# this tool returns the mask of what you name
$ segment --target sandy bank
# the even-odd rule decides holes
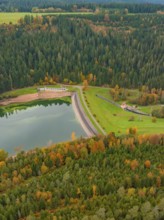
[[[38,93],[22,95],[15,98],[12,98],[0,101],[0,105],[3,106],[8,105],[14,103],[21,103],[28,102],[36,100],[48,99],[59,98],[70,96],[73,94],[70,92],[59,92],[49,91],[45,91],[43,92],[38,92]]]

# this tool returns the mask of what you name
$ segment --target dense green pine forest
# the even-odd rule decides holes
[[[22,152],[15,157],[9,158],[5,160],[6,156],[5,152],[0,151],[0,220],[33,219],[38,219],[87,220],[111,220],[115,219],[120,220],[142,219],[149,220],[162,220],[164,217],[164,199],[163,195],[164,177],[164,169],[163,165],[164,157],[164,135],[131,135],[117,138],[112,132],[108,136],[104,137],[99,136],[88,140],[82,139],[73,142],[55,145],[46,149],[37,149],[27,153]]]
[[[142,14],[138,14],[130,15],[122,14],[98,13],[100,14],[86,15],[55,16],[33,17],[27,16],[19,21],[18,25],[0,25],[0,92],[44,82],[45,77],[50,77],[56,82],[61,82],[70,81],[74,83],[81,83],[81,72],[85,75],[91,73],[96,76],[96,80],[95,85],[102,85],[107,84],[114,87],[117,84],[122,87],[134,88],[143,85],[147,85],[151,88],[164,88],[164,58],[163,54],[164,50],[163,32],[164,16],[159,14],[152,14],[148,15]]]

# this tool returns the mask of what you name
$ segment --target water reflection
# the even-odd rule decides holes
[[[28,108],[36,106],[42,106],[46,107],[54,105],[62,105],[63,103],[67,105],[68,105],[72,104],[68,101],[58,100],[58,99],[56,100],[43,100],[35,101],[23,104],[20,103],[19,105],[15,104],[5,107],[0,107],[0,117],[4,117],[5,116],[7,118],[11,115],[18,112],[18,111],[25,110]]]
[[[48,146],[54,143],[70,140],[71,138],[71,133],[74,131],[77,137],[85,136],[85,133],[82,128],[78,121],[76,120],[74,112],[72,106],[69,102],[58,101],[54,102],[50,101],[41,103],[42,102],[38,103],[32,106],[28,106],[26,105],[24,109],[14,110],[6,116],[0,117],[0,148],[3,148],[11,154],[15,154],[15,150],[17,152],[24,150],[32,149],[36,147],[44,146]]]

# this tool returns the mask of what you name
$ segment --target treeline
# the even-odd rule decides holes
[[[76,16],[40,17],[27,16],[19,21],[19,25],[1,25],[0,30],[0,92],[36,84],[44,84],[45,80],[56,82],[66,82],[81,83],[81,74],[87,75],[91,72],[94,76],[94,85],[102,85],[107,84],[114,87],[117,83],[121,87],[127,87],[131,88],[138,87],[142,85],[146,85],[150,88],[164,88],[164,74],[163,76],[164,65],[163,48],[164,48],[162,35],[163,29],[164,17],[160,15],[154,15],[148,16],[140,15],[128,16],[112,15],[108,17],[105,15],[84,15],[86,16],[74,15]]]
[[[147,86],[141,86],[143,87],[139,88],[139,94],[137,98],[133,99],[131,99],[131,103],[144,106],[149,105],[153,105],[160,104],[158,103],[164,104],[164,91],[160,89],[156,89],[154,88],[150,90],[149,89]],[[160,117],[160,114],[162,118],[162,112],[158,114],[158,117]]]
[[[152,116],[159,118],[164,118],[164,106],[163,106],[159,109],[153,110],[152,112]]]
[[[129,3],[114,3],[102,4],[99,6],[105,9],[105,10],[109,9],[122,10],[126,8],[126,10],[127,8],[129,13],[154,13],[160,10],[164,11],[164,5],[152,4],[141,2],[139,2],[144,4],[136,4],[136,2],[133,3],[133,5],[131,1],[129,5]]]
[[[97,8],[103,8],[107,10],[109,9],[122,10],[126,8],[132,13],[153,13],[158,11],[159,10],[164,10],[164,6],[162,3],[164,2],[156,1],[147,3],[147,1],[131,1],[133,0],[121,1],[123,2],[117,1],[113,2],[113,0],[106,0],[102,1],[98,0],[99,1],[93,0],[80,2],[75,0],[61,0],[63,1],[55,0],[47,0],[49,1],[43,0],[34,0],[36,1],[30,0],[0,0],[0,11],[13,12],[19,11],[20,12],[31,12],[34,7],[45,9],[48,8],[60,8],[61,10],[68,11],[73,11],[75,5],[78,8],[86,8],[91,10],[95,10]],[[150,3],[154,3],[155,4],[150,4]]]
[[[12,220],[25,218],[28,219],[81,219],[85,220],[94,219],[135,219],[163,219],[164,215],[164,199],[163,195],[164,185],[164,174],[163,170],[164,150],[164,135],[144,135],[136,136],[135,129],[131,128],[129,136],[117,137],[112,133],[105,137],[98,136],[88,140],[84,139],[77,140],[73,142],[55,145],[51,147],[43,149],[36,149],[28,153],[21,152],[16,157],[12,157],[5,159],[7,155],[3,150],[0,150],[0,219],[4,220],[8,219]]]
[[[95,10],[95,4],[89,3],[80,3],[73,1],[68,1],[50,0],[34,0],[36,1],[30,0],[0,0],[0,7],[1,11],[12,12],[17,12],[15,11],[24,12],[32,12],[32,9],[36,7],[39,8],[45,9],[46,8],[59,8],[65,11],[72,11],[73,7],[73,5],[77,3],[78,7],[80,8],[84,7],[90,9]]]

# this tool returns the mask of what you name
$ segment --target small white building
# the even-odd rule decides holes
[[[68,89],[64,87],[60,88],[54,88],[48,87],[44,87],[42,88],[38,88],[38,91],[47,91],[60,92],[67,91]]]

